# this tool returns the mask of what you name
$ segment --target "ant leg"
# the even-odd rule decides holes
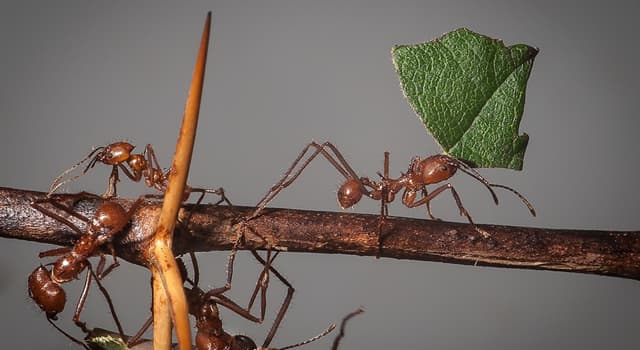
[[[194,273],[194,277],[192,281],[189,282],[194,286],[198,286],[199,284],[199,277],[200,273],[199,266],[196,255],[193,251],[190,251],[189,254],[192,264],[192,266]]]
[[[149,328],[153,323],[153,305],[150,308],[150,314],[151,314],[134,336],[127,338],[127,348],[131,348],[138,344],[143,342],[142,337]],[[151,290],[152,294],[152,300],[153,298],[153,289],[152,287],[153,283],[153,279],[150,279]],[[184,265],[181,259],[177,259],[180,262],[184,268]]]
[[[112,198],[117,197],[117,184],[120,180],[119,179],[119,174],[117,165],[113,165],[112,167],[112,171],[109,177],[108,182],[107,190],[105,192],[102,196],[103,198],[108,199]]]
[[[146,155],[148,165],[152,168],[162,171],[162,169],[159,163],[155,154],[155,152],[152,145],[148,143],[145,147],[144,155]]]
[[[446,190],[449,189],[460,211],[460,216],[465,216],[468,220],[470,224],[475,225],[470,215],[463,205],[460,197],[455,189],[451,183],[447,183],[437,188],[426,196],[422,198],[416,202],[412,203],[405,203],[406,207],[413,208],[425,204],[429,202],[434,198]]]
[[[96,278],[101,280],[116,268],[120,266],[120,264],[117,258],[115,253],[115,249],[112,243],[109,243],[109,249],[111,254],[113,258],[113,263],[111,264],[105,269],[106,259],[103,254],[100,254],[100,259],[96,268]]]
[[[269,270],[274,260],[278,256],[279,252],[276,252],[271,258],[271,250],[267,250],[267,256],[266,261],[267,263],[259,275],[257,282],[248,304],[247,309],[251,310],[255,301],[257,297],[259,291],[261,295],[261,318],[263,318],[266,313],[266,295],[269,283]],[[254,250],[251,252],[254,254],[259,254]]]
[[[51,218],[64,224],[70,228],[79,235],[82,235],[83,233],[76,225],[66,218],[63,217],[51,210],[43,206],[43,204],[47,203],[60,210],[85,222],[90,221],[87,218],[77,213],[70,208],[60,203],[56,200],[51,197],[37,201],[31,203],[31,207],[37,210],[43,214]]]
[[[233,205],[225,194],[225,190],[221,187],[217,189],[195,188],[188,187],[185,191],[185,196],[184,201],[187,200],[191,193],[200,193],[198,198],[193,207],[193,208],[197,208],[202,202],[206,194],[215,194],[220,196],[219,200],[212,205],[216,206],[224,202],[231,208],[233,209]],[[184,221],[187,223],[184,226],[185,230],[188,230],[188,224],[190,221],[193,214],[193,210],[188,212],[187,216]]]
[[[47,321],[56,329],[61,333],[64,335],[73,342],[81,346],[85,349],[87,350],[91,350],[86,344],[71,335],[58,326],[50,317],[46,317]]]
[[[386,199],[386,191],[384,190],[382,191],[381,206],[380,215],[378,225],[378,250],[376,254],[376,259],[379,259],[381,257],[383,248],[384,240],[392,233],[383,234],[384,225],[388,214],[388,204],[385,199]]]
[[[57,248],[45,251],[39,253],[39,258],[55,256],[60,256],[68,253],[73,249],[70,247],[65,247],[61,248]]]
[[[214,194],[220,196],[219,200],[212,205],[218,205],[224,202],[230,207],[234,207],[228,198],[226,197],[224,189],[221,187],[217,189],[195,188],[189,188],[187,196],[193,193],[200,193],[198,199],[195,204],[197,206],[201,203],[206,194]]]
[[[135,335],[132,336],[127,339],[127,348],[131,348],[138,344],[142,342],[141,338],[153,323],[153,315],[151,315],[145,322]]]
[[[388,202],[387,202],[389,193],[388,186],[384,185],[381,189],[380,194],[380,200],[381,204],[379,221],[378,226],[378,251],[376,254],[376,258],[379,259],[382,254],[383,244],[384,240],[390,233],[386,235],[383,235],[383,231],[385,222],[388,215]],[[384,152],[383,179],[383,183],[385,183],[389,177],[389,152]]]
[[[271,265],[264,260],[261,256],[254,251],[251,252],[259,262],[265,266],[269,266],[269,270],[287,287],[287,293],[283,302],[280,308],[272,326],[262,346],[262,347],[266,348],[271,342],[279,326],[283,320],[287,310],[291,302],[295,290],[289,281],[285,277],[280,274],[280,272]]]
[[[425,204],[426,208],[427,215],[428,215],[430,219],[436,221],[440,221],[440,219],[436,217],[432,214],[431,206],[430,205],[430,201]],[[423,187],[422,192],[423,197],[424,197],[428,196],[428,192],[426,188],[424,188]]]
[[[85,283],[81,293],[80,297],[76,306],[76,309],[73,318],[74,323],[85,333],[89,333],[87,326],[86,328],[86,323],[79,320],[81,311],[84,307],[84,304],[88,295],[89,290],[92,277],[91,269],[89,267],[87,273],[85,280]]]
[[[314,159],[321,154],[335,167],[337,171],[347,179],[360,179],[355,172],[350,166],[344,157],[334,145],[329,142],[325,142],[321,145],[313,141],[304,147],[287,170],[283,174],[278,182],[274,184],[256,206],[256,210],[246,219],[250,220],[258,216],[263,209],[271,202],[280,191],[289,186],[299,177],[302,172],[310,163]],[[304,157],[312,147],[316,149],[303,161]],[[334,153],[333,157],[325,148],[329,149]],[[363,188],[363,191],[369,195],[369,191]]]
[[[187,291],[191,291],[186,294],[197,295],[200,300],[205,301],[211,298],[214,298],[215,303],[224,306],[230,310],[235,312],[242,317],[250,321],[257,323],[262,323],[264,316],[259,318],[251,314],[249,310],[243,308],[233,301],[222,294],[217,293],[215,289],[203,293],[199,286],[199,269],[196,257],[193,252],[189,252],[191,259],[194,272],[194,276],[193,280],[189,278],[186,268],[182,259],[177,259],[183,280],[193,285],[191,289],[184,288]]]
[[[228,258],[227,267],[227,275],[225,285],[222,287],[215,288],[210,291],[212,295],[219,295],[226,292],[231,289],[232,284],[233,272],[234,263],[235,259],[238,249],[238,243],[240,240],[239,238],[234,245]]]
[[[85,322],[80,321],[80,315],[84,307],[89,291],[91,281],[95,278],[97,286],[103,294],[107,303],[119,333],[124,340],[124,332],[116,313],[111,299],[107,291],[95,274],[90,264],[88,263],[87,267],[88,271],[85,279],[85,283],[76,307],[73,317],[73,322],[85,333],[89,333],[89,329],[86,326]]]
[[[105,298],[106,301],[119,333],[122,339],[125,339],[123,328],[118,318],[111,298],[106,288],[102,284],[100,280],[94,272],[90,265],[88,267],[90,272],[95,280],[98,287],[101,292]]]
[[[168,175],[170,170],[164,173],[159,163],[154,150],[151,144],[147,144],[144,152],[144,156],[146,156],[148,168],[146,169],[145,180],[149,187],[153,187],[162,192],[166,192],[166,190]]]

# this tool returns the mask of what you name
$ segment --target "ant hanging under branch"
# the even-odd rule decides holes
[[[344,209],[351,207],[357,203],[365,196],[381,202],[379,228],[379,243],[381,251],[383,238],[382,231],[386,219],[388,215],[388,204],[394,201],[397,194],[401,192],[402,203],[410,209],[424,205],[428,216],[432,219],[436,219],[431,212],[430,202],[446,190],[450,191],[460,212],[473,226],[474,223],[469,213],[465,208],[459,195],[452,184],[448,182],[437,187],[429,192],[427,186],[441,183],[451,178],[459,170],[479,181],[488,189],[496,205],[499,199],[493,189],[500,188],[510,191],[520,199],[534,217],[536,213],[530,202],[521,194],[512,188],[504,185],[491,183],[472,167],[462,161],[447,155],[441,154],[431,156],[423,159],[416,157],[412,159],[406,172],[397,178],[391,178],[389,174],[389,152],[385,152],[383,173],[378,173],[380,181],[374,181],[367,177],[359,177],[335,145],[329,142],[320,143],[312,142],[305,146],[289,168],[284,173],[281,178],[267,193],[256,206],[255,210],[248,218],[253,218],[259,215],[278,193],[293,183],[312,160],[320,154],[326,158],[345,179],[338,191],[337,198],[340,206]]]
[[[199,287],[199,270],[196,258],[194,253],[189,253],[193,265],[194,275],[192,280],[188,275],[187,270],[182,259],[177,258],[183,281],[191,287],[184,286],[185,293],[189,307],[189,313],[195,317],[197,330],[195,343],[198,350],[226,349],[236,350],[273,349],[268,347],[287,310],[291,300],[293,289],[286,280],[282,281],[289,286],[289,292],[262,346],[258,347],[252,339],[243,335],[237,335],[233,336],[227,333],[223,329],[219,313],[218,305],[223,306],[249,321],[260,323],[264,320],[266,305],[266,289],[268,285],[268,276],[267,271],[271,270],[278,278],[282,278],[272,264],[278,253],[272,256],[269,250],[266,261],[259,256],[255,257],[265,266],[254,289],[248,308],[244,308],[222,294],[227,290],[213,289],[206,292]],[[326,335],[334,329],[336,325],[332,325],[320,335],[299,343],[281,348],[283,350],[301,346],[314,341]],[[260,317],[254,316],[250,312],[256,296],[261,290],[262,296],[261,313]]]
[[[56,196],[32,203],[32,207],[49,216],[65,224],[78,233],[79,237],[72,247],[59,248],[41,252],[39,258],[59,256],[54,262],[36,268],[29,277],[28,282],[29,295],[45,313],[48,321],[59,331],[72,341],[88,349],[86,345],[63,330],[51,321],[57,319],[57,314],[63,311],[66,301],[66,294],[61,285],[75,280],[86,269],[85,282],[73,316],[73,322],[86,334],[90,333],[85,323],[80,320],[80,316],[87,298],[91,282],[95,281],[105,298],[120,334],[124,338],[124,332],[115,312],[110,296],[100,281],[118,265],[113,244],[113,237],[124,229],[137,209],[145,198],[141,197],[126,211],[119,203],[109,200],[102,202],[91,219],[74,212],[71,206],[63,204],[63,200],[75,203],[79,200],[90,198],[101,198],[96,195],[85,192],[73,195],[64,195]],[[47,204],[58,210],[87,224],[84,232],[69,220],[48,207]],[[113,257],[113,263],[105,268],[106,259],[103,252],[106,248]],[[89,258],[96,255],[100,258],[95,272]],[[52,265],[50,271],[44,266]]]

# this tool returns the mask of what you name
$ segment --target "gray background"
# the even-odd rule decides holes
[[[388,52],[394,44],[424,42],[461,26],[502,39],[508,44],[521,42],[542,48],[532,72],[521,130],[531,136],[523,172],[483,170],[490,180],[516,187],[534,203],[540,216],[533,219],[517,199],[504,193],[500,207],[494,206],[482,186],[464,175],[453,181],[476,222],[566,228],[638,230],[637,200],[640,188],[637,183],[638,75],[639,49],[634,22],[639,13],[632,1],[608,4],[580,1],[408,1],[380,2],[346,1],[197,2],[169,4],[153,2],[45,2],[17,1],[0,6],[0,77],[1,159],[0,185],[45,191],[53,178],[95,146],[126,139],[140,146],[153,143],[163,165],[169,165],[206,10],[214,10],[214,29],[190,183],[210,187],[225,186],[235,204],[253,205],[309,140],[330,140],[337,144],[357,171],[372,176],[381,168],[383,151],[391,150],[392,174],[402,172],[413,155],[430,155],[440,151],[403,98]],[[282,346],[310,337],[362,304],[367,312],[350,323],[342,349],[606,349],[638,349],[640,312],[638,281],[554,272],[510,270],[359,257],[285,254],[277,264],[298,289],[290,310],[272,346]],[[39,262],[36,254],[48,246],[2,239],[0,258],[0,292],[3,347],[56,349],[74,347],[52,328],[26,295],[26,277]],[[334,195],[341,178],[325,161],[318,161],[272,205],[319,210],[338,210]],[[133,330],[148,316],[148,276],[146,270],[126,265],[106,280],[126,328]],[[240,255],[234,290],[238,298],[245,297],[259,270],[247,255]],[[201,255],[206,283],[219,285],[224,277],[225,252]],[[269,326],[255,327],[225,312],[224,322],[231,333],[241,330],[261,342]],[[103,191],[108,171],[104,166],[66,190]],[[99,295],[94,293],[85,317],[92,325],[112,328]],[[443,218],[460,221],[451,198],[445,196],[434,203],[434,212]],[[80,283],[69,285],[70,300],[61,325],[74,331],[69,315]],[[393,205],[392,215],[423,217],[422,211]],[[122,185],[122,195],[134,196],[145,190],[141,184]],[[353,211],[376,213],[376,203],[366,200]],[[284,291],[272,282],[272,306],[277,306]],[[305,348],[328,349],[332,336]]]

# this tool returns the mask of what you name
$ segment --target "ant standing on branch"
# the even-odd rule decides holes
[[[397,178],[391,178],[389,174],[389,152],[384,153],[384,171],[381,175],[378,171],[379,181],[372,180],[367,177],[359,177],[336,147],[328,141],[321,144],[312,141],[304,147],[292,164],[284,173],[281,178],[266,194],[256,206],[255,211],[250,215],[249,219],[257,217],[279,192],[292,184],[313,159],[322,154],[345,179],[338,191],[337,198],[340,206],[344,209],[350,208],[366,196],[381,203],[378,230],[378,258],[382,251],[384,238],[383,231],[388,214],[388,204],[394,201],[397,194],[402,191],[402,203],[410,209],[424,205],[428,216],[432,219],[436,219],[431,212],[430,201],[445,191],[450,191],[462,216],[466,217],[470,224],[475,225],[470,215],[463,205],[459,195],[451,183],[445,183],[428,193],[427,186],[437,184],[449,179],[459,170],[481,182],[489,190],[496,205],[499,199],[492,188],[500,188],[508,190],[517,196],[526,206],[534,217],[537,213],[529,201],[521,194],[512,188],[504,185],[491,183],[470,166],[462,161],[444,154],[435,155],[422,159],[415,156],[411,161],[407,171]],[[309,153],[308,158],[303,158]]]
[[[121,141],[95,148],[81,160],[60,174],[51,185],[48,193],[49,197],[59,188],[65,184],[74,181],[85,174],[98,163],[112,166],[112,170],[108,180],[108,185],[103,197],[107,199],[117,197],[117,184],[119,180],[119,169],[130,179],[135,182],[139,182],[144,178],[145,183],[149,188],[153,188],[163,193],[166,191],[170,170],[164,171],[160,166],[151,144],[147,144],[143,154],[133,153],[135,146],[125,141]],[[185,190],[185,196],[183,200],[186,201],[191,193],[200,193],[200,198],[195,202],[199,204],[207,193],[212,193],[221,197],[218,203],[224,202],[231,206],[230,202],[225,195],[223,188],[214,189],[196,188],[187,186]],[[65,179],[68,174],[87,161],[87,165],[79,174]]]

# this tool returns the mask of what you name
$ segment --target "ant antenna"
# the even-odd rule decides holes
[[[95,155],[99,151],[105,149],[104,145],[94,149],[82,159],[78,162],[66,170],[54,179],[49,191],[48,196],[50,195],[63,185],[72,181],[80,177],[90,168],[94,166],[97,161],[95,157],[89,163],[82,173],[68,179],[61,181],[64,177],[87,160]]]
[[[524,196],[514,189],[510,187],[504,185],[498,184],[490,184],[490,186],[495,187],[502,188],[510,191],[514,194],[519,197],[521,201],[525,204],[530,211],[531,215],[535,217],[536,216],[536,212],[534,207],[533,206]]]
[[[488,188],[492,195],[495,203],[498,204],[498,199],[492,187],[505,189],[511,192],[518,197],[525,205],[529,210],[532,216],[536,217],[536,212],[533,206],[524,196],[514,189],[508,186],[499,184],[489,183],[481,174],[464,162],[460,160],[453,158],[449,158],[453,163],[457,165],[460,170],[473,177],[484,184]]]
[[[298,343],[281,348],[277,349],[278,350],[285,350],[294,348],[308,344],[317,340],[325,336],[335,329],[337,325],[333,324],[321,333],[312,338],[306,340]]]
[[[499,203],[498,199],[496,194],[491,187],[491,184],[477,171],[464,162],[458,159],[448,156],[446,156],[451,165],[455,166],[463,172],[470,176],[474,178],[485,185],[490,192],[496,205],[500,204]]]

